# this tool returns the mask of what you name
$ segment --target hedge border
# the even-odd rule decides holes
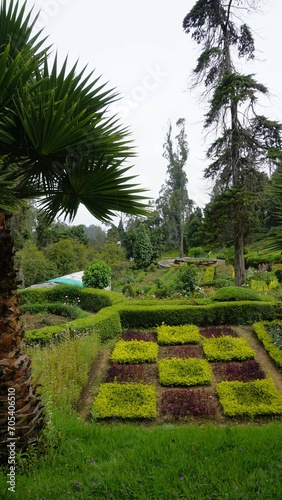
[[[266,325],[272,323],[270,322],[257,322],[252,325],[254,331],[258,338],[262,343],[265,349],[268,353],[269,355],[276,364],[281,370],[282,367],[282,352],[279,348],[274,345],[272,339],[271,335],[268,334],[265,328]]]

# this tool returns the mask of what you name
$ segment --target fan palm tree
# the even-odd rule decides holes
[[[119,97],[114,90],[107,90],[92,73],[87,75],[84,70],[77,73],[77,64],[67,72],[67,59],[59,71],[56,56],[50,68],[49,61],[49,48],[44,48],[45,42],[41,32],[33,36],[33,31],[36,20],[31,21],[31,12],[26,12],[26,1],[21,7],[18,0],[3,0],[0,9],[0,440],[2,449],[7,451],[7,444],[10,436],[7,423],[9,390],[15,390],[16,410],[16,447],[20,449],[36,442],[44,423],[44,409],[31,378],[30,358],[24,351],[24,334],[19,315],[16,276],[13,260],[13,242],[8,222],[14,210],[19,208],[22,200],[31,199],[37,200],[49,223],[59,214],[73,220],[81,203],[86,206],[90,213],[101,221],[106,222],[118,211],[138,215],[147,213],[144,191],[138,187],[129,172],[130,168],[124,161],[135,154],[127,130],[121,127],[115,117],[108,117],[108,106]]]

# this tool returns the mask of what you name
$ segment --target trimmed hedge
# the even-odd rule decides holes
[[[20,306],[20,310],[21,314],[28,312],[34,314],[42,312],[46,312],[62,316],[72,320],[80,318],[84,318],[89,315],[79,307],[74,305],[70,305],[56,302],[52,303],[45,302],[47,303],[40,303],[24,304]]]
[[[37,343],[46,344],[55,339],[63,339],[65,335],[87,334],[90,332],[96,331],[102,341],[109,339],[121,334],[122,330],[119,313],[114,307],[110,308],[105,308],[93,316],[88,316],[87,318],[79,319],[73,321],[62,325],[48,327],[37,330],[31,330],[24,335],[29,344]]]
[[[247,288],[243,288],[234,286],[226,287],[221,288],[215,292],[215,294],[211,297],[211,301],[214,302],[238,301],[255,301],[264,300],[255,291]]]
[[[200,340],[199,326],[198,328],[196,325],[190,325],[170,326],[163,324],[161,326],[157,327],[156,332],[157,330],[157,337],[159,345],[173,345],[177,344],[198,343]]]
[[[116,344],[110,358],[112,362],[125,363],[135,363],[156,362],[158,355],[158,345],[154,342],[138,340],[133,340],[129,341],[119,340]]]
[[[265,320],[272,320],[282,316],[282,305],[271,302],[256,302],[254,301],[218,303],[200,306],[180,306],[164,305],[152,307],[148,306],[127,305],[118,306],[120,313],[121,321],[123,328],[144,328],[155,327],[162,324],[163,322],[169,325],[194,324],[199,326],[235,324],[250,324],[256,321]]]
[[[75,302],[79,301],[79,306],[83,309],[92,312],[98,312],[103,308],[115,305],[126,301],[126,298],[121,294],[111,291],[88,288],[84,288],[79,286],[69,285],[57,285],[50,288],[32,288],[21,290],[19,293],[20,299],[23,304],[29,303],[30,304],[48,302]]]
[[[212,380],[212,372],[210,364],[206,360],[195,358],[190,358],[186,359],[180,358],[166,358],[158,361],[159,374],[159,378],[161,385],[170,386],[181,386],[204,385],[210,385]]]
[[[258,338],[262,343],[265,349],[276,364],[280,368],[282,368],[282,352],[278,347],[274,345],[273,340],[271,336],[267,331],[265,327],[269,325],[277,323],[273,321],[274,322],[258,322],[253,324],[253,329],[256,334]],[[281,322],[280,323],[281,326]]]
[[[141,384],[133,384],[127,383],[123,384],[111,383],[101,384],[99,388],[99,392],[93,404],[93,416],[97,418],[107,418],[111,417],[130,418],[154,418],[157,416],[156,401],[157,400],[155,388],[153,386]]]
[[[251,348],[246,339],[242,338],[236,338],[229,336],[220,336],[222,337],[215,338],[203,339],[202,344],[203,350],[206,357],[209,361],[229,361],[233,360],[242,361],[248,359],[255,359],[255,351]]]
[[[268,378],[269,379],[258,380],[250,382],[222,382],[217,385],[217,391],[225,416],[234,416],[247,415],[252,417],[258,415],[273,415],[282,414],[282,398],[272,379]]]

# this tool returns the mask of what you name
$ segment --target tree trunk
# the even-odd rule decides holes
[[[234,254],[234,262],[235,282],[235,286],[242,286],[245,282],[245,270],[244,247],[244,243],[243,230],[240,224],[239,227],[235,228]]]
[[[44,424],[44,408],[39,397],[36,392],[36,385],[31,383],[31,360],[29,355],[24,352],[24,334],[18,304],[18,296],[16,292],[17,285],[13,259],[13,242],[10,230],[6,227],[7,214],[0,210],[0,439],[1,461],[5,461],[11,450],[18,451],[36,443]]]

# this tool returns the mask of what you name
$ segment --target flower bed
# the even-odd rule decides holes
[[[109,383],[100,385],[99,392],[93,404],[93,413],[94,417],[99,418],[117,417],[122,418],[155,418],[157,414],[156,405],[156,392],[154,386],[139,384],[125,384]]]
[[[280,335],[279,336],[279,344],[274,344],[275,338],[274,334],[275,328],[278,328],[277,333],[281,334],[280,333],[282,330],[282,321],[275,321],[271,322],[258,322],[253,324],[253,328],[259,340],[262,342],[265,349],[276,364],[280,368],[282,368],[282,352],[280,342],[281,342]]]
[[[208,385],[211,384],[212,374],[210,365],[206,360],[193,358],[187,359],[176,358],[166,359],[168,358],[158,361],[159,374],[159,378],[161,385],[170,386],[176,386]]]
[[[204,339],[202,344],[205,356],[210,361],[223,361],[238,360],[255,359],[255,352],[249,345],[247,341],[243,338],[233,338],[229,336],[222,336],[218,338]]]
[[[205,337],[207,338],[211,338],[213,337],[217,338],[223,336],[223,335],[230,336],[234,337],[234,338],[238,337],[238,335],[231,327],[227,326],[210,326],[206,327],[201,327],[200,330],[200,334]]]
[[[249,382],[222,382],[217,385],[217,391],[225,416],[235,416],[246,415],[250,416],[263,415],[273,415],[282,414],[282,398],[272,379],[266,379]]]
[[[151,382],[151,380],[157,377],[157,370],[156,365],[146,363],[140,364],[120,364],[114,363],[109,369],[107,374],[106,383],[115,382],[122,383],[126,382],[130,383],[143,382]]]
[[[157,327],[157,333],[158,343],[162,345],[184,344],[191,343],[198,343],[200,340],[200,332],[199,328],[195,325],[190,325],[170,326],[163,324]]]
[[[217,410],[217,405],[215,397],[205,389],[168,389],[162,393],[160,411],[162,415],[171,417],[176,420],[190,416],[197,416],[208,417],[214,415]]]
[[[265,379],[265,374],[257,361],[253,360],[245,360],[247,361],[235,362],[213,363],[212,368],[217,380],[220,381],[240,381],[245,382],[253,380],[261,379]]]
[[[158,346],[155,342],[143,341],[139,341],[135,340],[129,341],[119,340],[116,344],[110,359],[114,362],[123,363],[134,363],[155,362],[157,361],[158,353]]]

